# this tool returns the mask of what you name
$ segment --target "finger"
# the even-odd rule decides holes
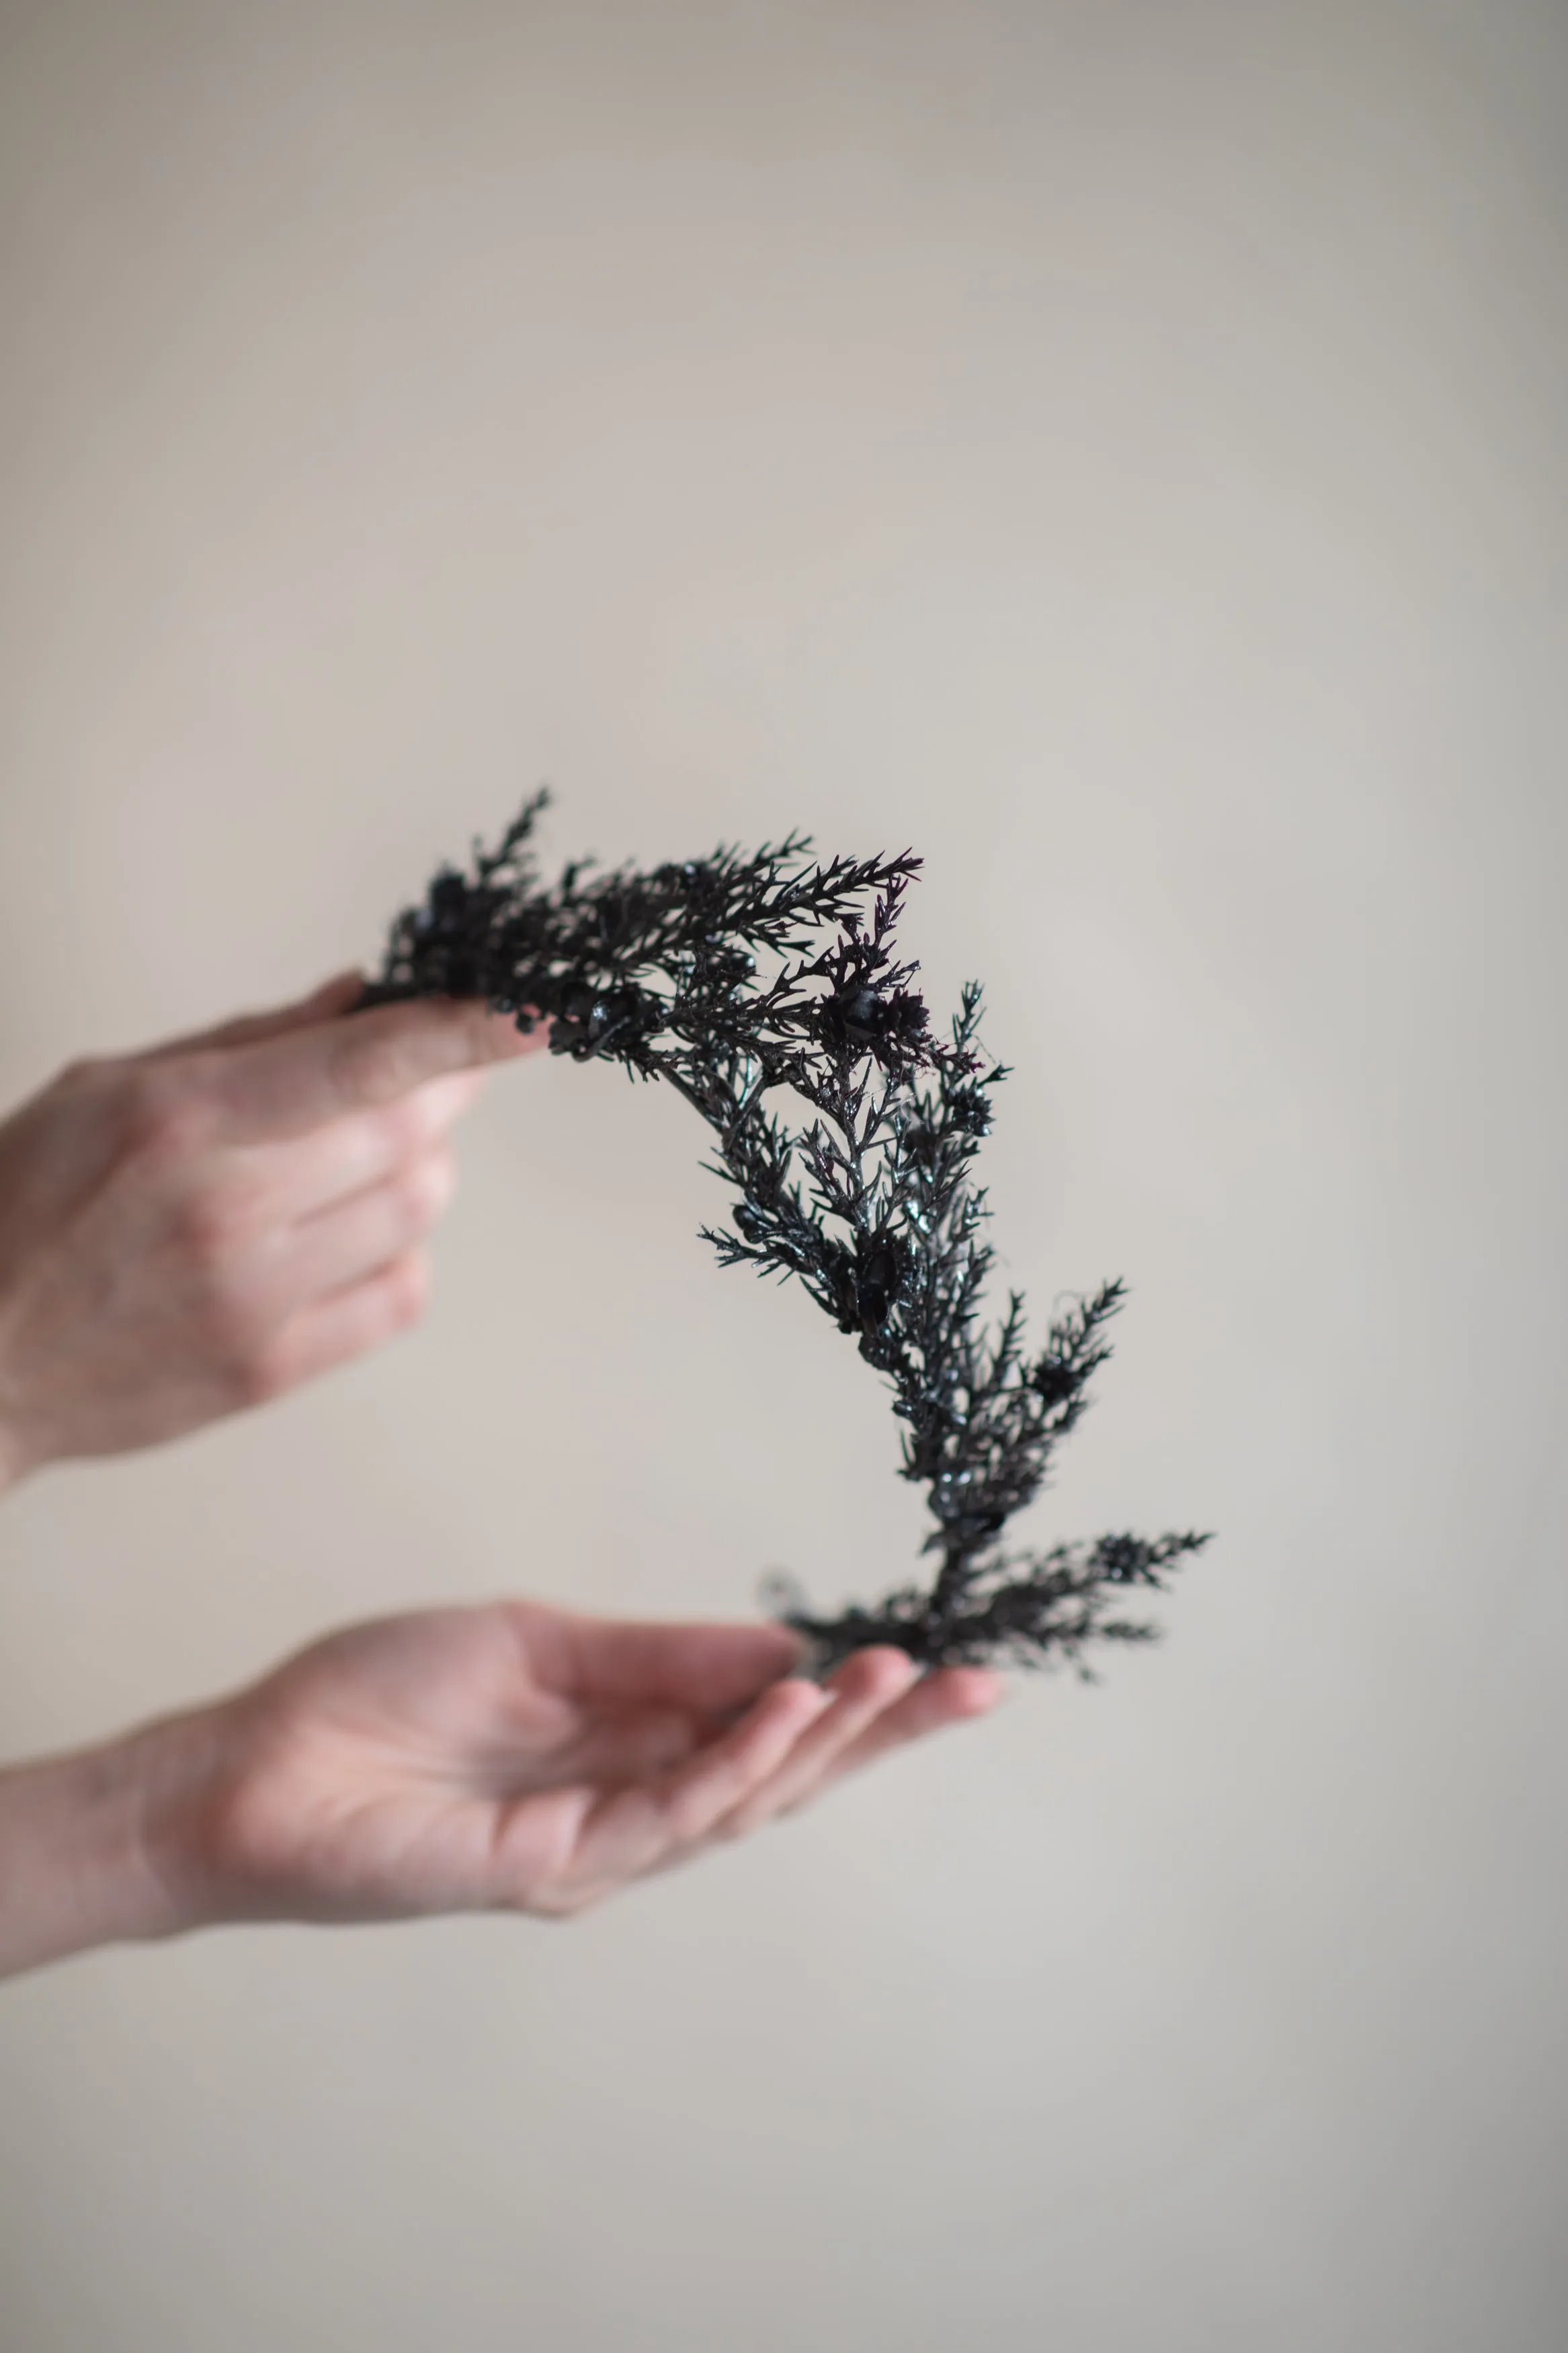
[[[401,1099],[435,1078],[523,1055],[545,1043],[540,1030],[524,1037],[510,1016],[496,1015],[479,1001],[417,1000],[308,1025],[289,1035],[238,1048],[215,1060],[206,1092],[227,1142],[245,1143],[298,1135],[353,1112],[375,1109]]]
[[[234,1166],[234,1182],[243,1196],[247,1222],[254,1229],[306,1219],[385,1179],[436,1145],[488,1084],[489,1072],[470,1070],[432,1082],[384,1110],[338,1120],[309,1134],[282,1142],[244,1147]]]
[[[980,1668],[947,1668],[928,1673],[836,1757],[825,1778],[823,1787],[918,1738],[989,1712],[1003,1697],[1007,1686],[1000,1674]]]
[[[773,1623],[704,1624],[613,1620],[562,1612],[542,1624],[529,1619],[525,1636],[537,1670],[551,1687],[574,1697],[690,1707],[717,1715],[740,1707],[799,1665],[805,1645],[788,1629]]]
[[[428,1235],[450,1201],[457,1185],[456,1159],[445,1147],[435,1147],[382,1183],[366,1188],[275,1235],[267,1258],[267,1272],[285,1298],[300,1306],[325,1295],[352,1287],[409,1251]]]
[[[616,1884],[654,1869],[702,1842],[716,1822],[778,1769],[801,1735],[830,1703],[822,1688],[793,1676],[767,1689],[742,1721],[681,1766],[602,1799],[584,1820],[575,1871],[590,1886]]]
[[[364,987],[363,974],[354,967],[331,976],[303,997],[271,1010],[230,1018],[218,1025],[174,1038],[124,1059],[143,1063],[161,1061],[189,1053],[259,1042],[316,1021],[348,1012],[357,1000]]]
[[[280,1395],[310,1378],[385,1344],[418,1322],[428,1298],[428,1268],[421,1251],[406,1253],[350,1290],[331,1295],[290,1317],[273,1344],[255,1388],[260,1398]]]
[[[879,1646],[858,1652],[837,1672],[827,1685],[832,1704],[801,1736],[776,1772],[716,1823],[714,1835],[726,1837],[748,1834],[778,1815],[805,1804],[826,1780],[844,1756],[909,1692],[921,1672],[906,1653],[890,1647]]]

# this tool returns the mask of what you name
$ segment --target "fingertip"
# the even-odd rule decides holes
[[[778,1621],[765,1621],[754,1630],[756,1639],[769,1646],[780,1662],[777,1669],[778,1675],[815,1680],[811,1674],[813,1644],[795,1629]]]
[[[543,1022],[536,1018],[531,1028],[526,1030],[521,1029],[513,1016],[496,1013],[489,1017],[500,1032],[495,1059],[510,1060],[539,1053],[548,1047],[548,1030]]]
[[[1005,1678],[994,1670],[968,1667],[940,1669],[933,1680],[941,1689],[948,1710],[954,1718],[974,1717],[987,1713],[1005,1697],[1007,1688]]]
[[[499,1011],[483,1000],[457,1000],[457,1010],[472,1041],[476,1064],[512,1060],[538,1051],[548,1043],[545,1030],[536,1018],[529,1029],[520,1028],[517,1014]]]

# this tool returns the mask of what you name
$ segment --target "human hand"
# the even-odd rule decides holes
[[[352,1015],[362,976],[346,973],[297,1004],[132,1055],[77,1062],[0,1124],[0,1489],[48,1460],[119,1452],[177,1437],[236,1409],[272,1398],[389,1338],[418,1318],[427,1289],[421,1243],[450,1198],[456,1175],[445,1135],[484,1082],[481,1066],[542,1044],[478,1004],[421,1001]]]
[[[148,1729],[137,1771],[142,1881],[158,1889],[165,1915],[140,1934],[233,1919],[357,1921],[491,1909],[563,1916],[803,1805],[845,1774],[904,1743],[990,1707],[1002,1679],[981,1669],[950,1669],[922,1677],[900,1651],[881,1647],[856,1654],[821,1688],[795,1674],[801,1645],[779,1625],[674,1625],[613,1622],[521,1601],[423,1612],[353,1627],[317,1643],[231,1700]]]
[[[663,1625],[606,1621],[522,1601],[423,1612],[353,1627],[318,1642],[234,1697],[153,1724],[95,1750],[0,1771],[0,1977],[102,1943],[163,1936],[217,1922],[270,1919],[342,1923],[493,1909],[561,1917],[797,1809],[850,1771],[915,1738],[990,1708],[1002,1679],[983,1669],[946,1669],[921,1677],[902,1652],[879,1647],[857,1653],[821,1689],[798,1676],[798,1641],[780,1625]]]

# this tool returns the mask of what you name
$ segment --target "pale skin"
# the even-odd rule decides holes
[[[796,1639],[778,1625],[624,1623],[513,1599],[390,1618],[331,1634],[243,1690],[82,1751],[0,1770],[0,1976],[97,1946],[242,1920],[364,1921],[485,1909],[559,1917],[795,1810],[858,1766],[994,1704],[1000,1679],[975,1668],[921,1675],[893,1649],[863,1651],[820,1687],[802,1674]],[[0,1492],[50,1463],[153,1446],[278,1396],[394,1338],[417,1322],[428,1292],[424,1244],[454,1190],[450,1131],[496,1065],[539,1044],[476,1006],[424,1003],[351,1015],[360,977],[347,973],[299,1003],[134,1055],[74,1064],[0,1125]]]

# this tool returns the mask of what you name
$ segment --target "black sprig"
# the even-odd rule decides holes
[[[1124,1289],[1110,1282],[1059,1315],[1031,1356],[1017,1293],[995,1326],[982,1318],[994,1253],[982,1236],[989,1210],[972,1169],[1005,1068],[985,1066],[978,1044],[981,991],[967,984],[946,1039],[937,1038],[894,931],[918,858],[814,860],[806,837],[643,871],[570,864],[553,887],[541,886],[530,845],[547,796],[536,794],[490,852],[475,845],[470,872],[438,871],[422,905],[398,916],[369,1004],[422,996],[482,997],[527,1029],[546,1019],[552,1052],[620,1063],[631,1076],[668,1081],[699,1111],[717,1139],[710,1168],[737,1191],[731,1229],[703,1230],[723,1263],[797,1279],[889,1384],[903,1429],[901,1474],[926,1488],[935,1578],[833,1618],[815,1617],[793,1585],[774,1588],[777,1612],[813,1642],[819,1672],[867,1644],[893,1643],[924,1665],[1066,1658],[1079,1665],[1090,1640],[1146,1641],[1152,1630],[1110,1614],[1121,1587],[1163,1588],[1163,1575],[1208,1540],[1196,1533],[1111,1536],[1030,1555],[1003,1549],[1006,1523],[1039,1493],[1057,1446],[1080,1418]]]

